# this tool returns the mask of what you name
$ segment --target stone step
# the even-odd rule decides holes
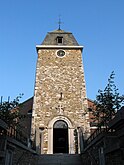
[[[82,165],[82,163],[39,163],[36,165]]]
[[[69,154],[50,154],[46,155],[40,155],[38,161],[38,165],[82,165],[81,159],[80,155],[76,154],[73,155]]]

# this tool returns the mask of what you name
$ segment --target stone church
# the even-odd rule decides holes
[[[0,165],[8,165],[16,164],[25,165],[29,164],[38,165],[36,164],[47,165],[54,164],[58,165],[63,164],[67,165],[71,164],[76,165],[88,164],[97,165],[95,164],[103,165],[124,164],[124,128],[124,107],[121,108],[116,115],[107,125],[107,127],[103,126],[96,130],[96,124],[93,119],[93,115],[92,110],[95,110],[94,102],[86,97],[86,91],[83,66],[82,55],[83,47],[78,44],[72,33],[64,31],[59,28],[59,29],[48,33],[41,45],[37,45],[36,47],[38,55],[37,62],[34,96],[21,104],[20,110],[22,114],[26,115],[26,117],[19,121],[21,127],[17,129],[8,126],[4,121],[0,120]]]
[[[86,113],[88,104],[87,106],[86,89],[85,82],[83,65],[82,56],[83,46],[80,46],[71,32],[67,32],[59,28],[59,29],[48,33],[45,38],[41,45],[37,45],[36,47],[38,55],[36,69],[35,88],[33,100],[33,105],[31,127],[31,138],[35,143],[37,152],[44,154],[63,153],[70,153],[68,154],[80,153],[82,143],[84,139],[88,137],[90,132],[89,119],[89,115],[90,114]]]

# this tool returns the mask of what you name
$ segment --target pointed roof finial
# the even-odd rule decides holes
[[[61,20],[60,16],[61,18],[61,15],[59,15],[59,21],[58,22],[59,26],[58,30],[61,30],[61,24],[62,24]]]

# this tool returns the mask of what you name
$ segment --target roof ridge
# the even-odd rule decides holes
[[[57,29],[48,33],[68,33],[73,34],[71,32],[67,32],[63,30],[59,29]]]

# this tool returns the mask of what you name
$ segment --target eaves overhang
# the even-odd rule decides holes
[[[36,45],[37,52],[39,49],[81,49],[82,50],[84,46],[71,46],[57,45]]]

